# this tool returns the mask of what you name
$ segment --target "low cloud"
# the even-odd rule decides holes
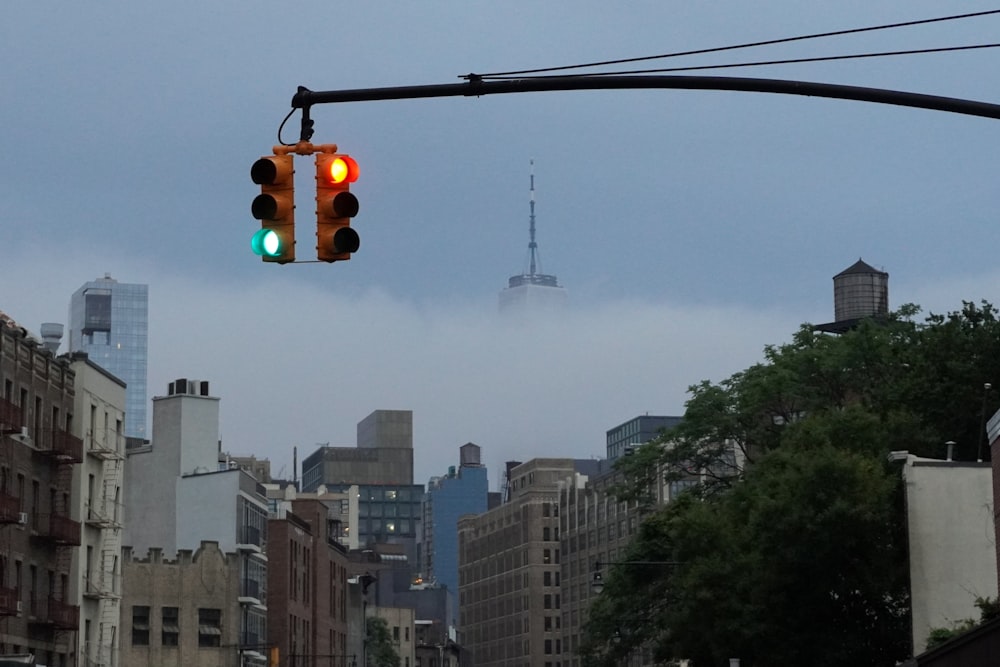
[[[210,381],[212,394],[221,397],[221,430],[224,450],[271,459],[273,473],[292,477],[292,449],[297,447],[299,463],[320,444],[354,446],[357,423],[375,409],[406,409],[414,412],[415,482],[420,484],[458,464],[458,447],[470,441],[481,446],[493,489],[499,484],[503,462],[542,456],[589,458],[604,455],[605,431],[639,414],[682,414],[687,387],[704,379],[719,380],[760,360],[765,345],[787,341],[802,321],[828,319],[822,299],[816,313],[753,310],[736,306],[694,306],[636,300],[577,303],[561,314],[524,321],[503,320],[496,311],[495,293],[475,302],[415,303],[378,291],[347,295],[284,277],[250,284],[222,284],[123,263],[110,272],[117,280],[150,284],[149,394],[164,395],[169,381],[182,377]],[[0,308],[34,331],[42,321],[65,321],[70,294],[84,282],[104,274],[89,260],[71,260],[54,269],[26,260],[16,269],[35,289],[5,289]],[[923,290],[938,303],[948,291],[938,285]]]

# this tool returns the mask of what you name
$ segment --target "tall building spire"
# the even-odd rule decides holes
[[[534,174],[534,159],[530,163],[529,216],[529,259],[527,271],[510,277],[508,281],[508,287],[500,293],[500,307],[501,311],[517,307],[521,308],[537,302],[552,305],[562,305],[565,301],[565,292],[559,285],[555,275],[541,273],[542,270],[536,237],[535,193]]]
[[[529,230],[530,240],[529,244],[530,258],[530,266],[529,275],[534,276],[536,273],[536,258],[537,244],[535,240],[535,234],[536,230],[535,223],[535,200],[534,173],[533,169],[534,163],[533,158],[530,162],[530,201]]]

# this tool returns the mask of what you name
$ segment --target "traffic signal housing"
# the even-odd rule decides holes
[[[358,213],[359,205],[357,198],[350,191],[350,184],[356,181],[359,173],[358,166],[354,159],[347,155],[326,153],[318,153],[315,160],[316,174],[317,259],[326,262],[349,260],[352,253],[358,250],[360,242],[357,232],[350,227],[351,219]]]
[[[294,167],[292,155],[273,155],[259,158],[251,167],[251,180],[261,186],[261,193],[252,201],[251,210],[253,217],[261,221],[261,229],[255,233],[251,241],[251,249],[266,262],[288,263],[295,261],[294,184]]]

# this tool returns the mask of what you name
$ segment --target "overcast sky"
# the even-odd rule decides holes
[[[400,2],[176,2],[157,5],[111,0],[100,4],[9,2],[0,31],[0,132],[4,140],[1,309],[34,331],[42,321],[66,322],[69,297],[82,283],[104,275],[150,285],[150,392],[160,396],[174,377],[207,379],[221,400],[224,449],[271,458],[274,472],[290,477],[293,445],[302,459],[320,443],[353,446],[356,423],[376,408],[414,410],[417,483],[458,463],[458,447],[471,440],[482,446],[494,488],[505,459],[603,455],[605,431],[639,414],[682,414],[687,387],[703,379],[719,380],[759,360],[764,345],[786,341],[800,323],[833,320],[832,276],[860,258],[890,273],[890,305],[913,302],[938,312],[959,308],[962,300],[998,300],[995,261],[1000,121],[856,102],[751,93],[675,91],[568,92],[315,106],[316,143],[336,143],[359,162],[360,250],[349,263],[265,265],[250,252],[251,163],[271,150],[298,84],[317,90],[458,82],[456,76],[652,55],[994,9],[984,2],[848,1],[806,7],[800,2]],[[1000,49],[723,71],[714,74],[842,83],[1000,102]],[[691,65],[996,43],[1000,15],[647,64],[651,66]],[[562,317],[516,325],[499,320],[496,297],[510,275],[527,270],[529,161],[534,159],[540,267],[568,289],[572,309]],[[311,250],[309,162],[299,157],[299,257]],[[297,139],[297,113],[283,131],[285,142]]]

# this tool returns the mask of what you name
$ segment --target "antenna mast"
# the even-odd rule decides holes
[[[536,275],[536,254],[537,244],[535,240],[535,234],[536,230],[535,223],[535,196],[533,167],[534,163],[533,158],[530,161],[530,213],[529,220],[530,224],[529,228],[530,238],[529,246],[530,256],[530,266],[529,275],[533,277]]]

